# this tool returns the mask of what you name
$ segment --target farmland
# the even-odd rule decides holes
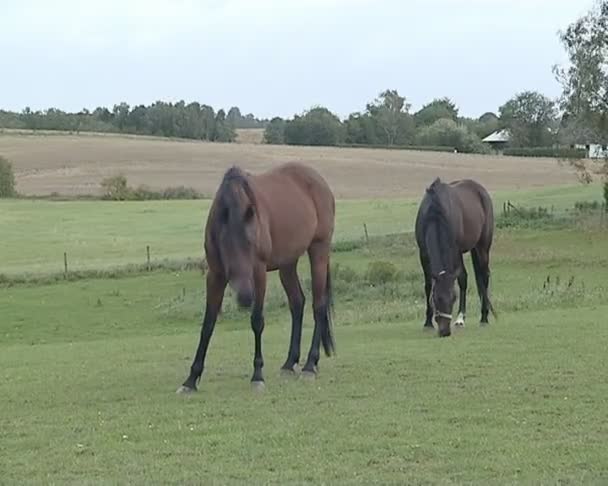
[[[576,184],[576,180],[571,171],[561,166],[553,159],[529,159],[525,158],[374,149],[355,149],[316,147],[273,146],[258,144],[226,144],[127,136],[105,135],[29,135],[0,133],[0,153],[9,159],[15,167],[18,191],[29,195],[57,193],[70,195],[99,193],[102,178],[123,173],[134,186],[142,184],[155,188],[182,185],[192,186],[204,194],[212,195],[226,169],[235,163],[252,172],[264,170],[280,163],[294,161],[304,162],[318,169],[328,179],[338,199],[417,198],[425,186],[436,176],[448,179],[469,177],[478,179],[491,190],[534,189],[549,186]]]
[[[20,190],[31,194],[95,192],[100,177],[122,169],[133,184],[192,185],[211,194],[223,171],[235,158],[254,171],[285,160],[305,160],[320,168],[339,194],[334,263],[337,357],[321,359],[317,381],[283,380],[278,371],[287,350],[290,315],[276,275],[270,278],[264,339],[266,392],[254,395],[249,388],[253,343],[248,317],[228,298],[212,342],[200,392],[186,399],[173,393],[186,375],[198,335],[204,291],[200,272],[159,270],[115,277],[0,287],[0,470],[5,483],[260,484],[546,483],[601,484],[608,481],[607,423],[608,387],[605,377],[608,247],[608,234],[591,224],[499,229],[492,255],[492,298],[501,318],[482,330],[477,324],[479,310],[471,281],[467,327],[444,340],[421,331],[424,302],[416,252],[411,232],[418,197],[435,173],[448,178],[466,175],[481,179],[491,188],[497,209],[508,199],[521,205],[553,207],[557,213],[572,208],[575,201],[600,198],[598,187],[576,185],[571,174],[554,161],[373,150],[222,145],[109,137],[22,137],[1,135],[0,151],[14,161]],[[118,202],[13,200],[0,202],[0,273],[41,275],[62,271],[64,251],[73,269],[104,269],[144,262],[146,245],[150,245],[153,259],[178,260],[201,255],[201,231],[209,201]],[[370,282],[368,267],[380,261],[393,263],[396,274]],[[312,314],[306,307],[303,353],[310,343]],[[310,295],[306,262],[301,263],[305,292]],[[363,223],[368,227],[369,241],[363,238]]]

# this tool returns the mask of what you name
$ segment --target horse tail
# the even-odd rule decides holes
[[[326,284],[326,295],[325,314],[323,317],[320,331],[322,344],[326,355],[330,356],[335,353],[335,342],[333,332],[332,314],[333,312],[333,295],[331,281],[331,273],[329,261],[327,265]]]

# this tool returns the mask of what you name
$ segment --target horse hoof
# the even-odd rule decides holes
[[[280,373],[281,377],[290,379],[292,378],[296,378],[298,374],[296,366],[295,365],[293,369],[283,368],[280,371]]]
[[[252,381],[251,384],[251,388],[254,392],[258,392],[259,393],[264,391],[265,389],[265,382],[263,381]]]
[[[454,323],[454,327],[457,328],[464,328],[465,326],[465,319],[463,314],[459,314],[457,317],[457,318]]]
[[[303,370],[301,374],[301,378],[306,381],[314,381],[316,378],[316,372],[307,370]]]
[[[197,391],[196,388],[191,388],[184,385],[182,385],[176,390],[176,394],[181,395],[189,395],[194,393]]]
[[[432,326],[425,326],[427,325],[423,326],[423,331],[427,332],[431,331],[435,331],[435,328]]]

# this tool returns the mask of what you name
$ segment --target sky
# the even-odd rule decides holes
[[[552,65],[566,61],[557,33],[592,7],[592,0],[173,0],[22,0],[18,2],[2,1],[0,20],[0,108],[21,111],[26,105],[34,109],[53,107],[69,111],[113,105],[124,100],[131,105],[151,103],[155,101],[196,101],[227,109],[234,105],[259,117],[288,116],[321,104],[343,117],[354,111],[360,111],[384,89],[397,89],[416,110],[434,98],[448,96],[457,104],[463,116],[477,116],[496,109],[517,92],[534,89],[554,98],[562,91],[552,72]]]

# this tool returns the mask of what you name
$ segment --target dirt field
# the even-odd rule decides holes
[[[126,175],[131,185],[145,184],[155,188],[180,185],[191,186],[209,195],[213,194],[225,170],[234,163],[253,172],[258,172],[288,161],[304,162],[318,169],[327,179],[338,198],[374,198],[417,197],[437,175],[445,179],[474,178],[485,184],[490,190],[530,188],[575,183],[576,179],[570,170],[560,166],[556,160],[390,150],[273,146],[254,144],[225,144],[105,135],[30,135],[0,134],[0,153],[14,164],[19,192],[26,194],[48,194],[54,192],[72,195],[98,193],[101,179],[120,173]]]
[[[259,144],[263,143],[264,129],[236,129],[237,137],[236,142],[243,144]]]

